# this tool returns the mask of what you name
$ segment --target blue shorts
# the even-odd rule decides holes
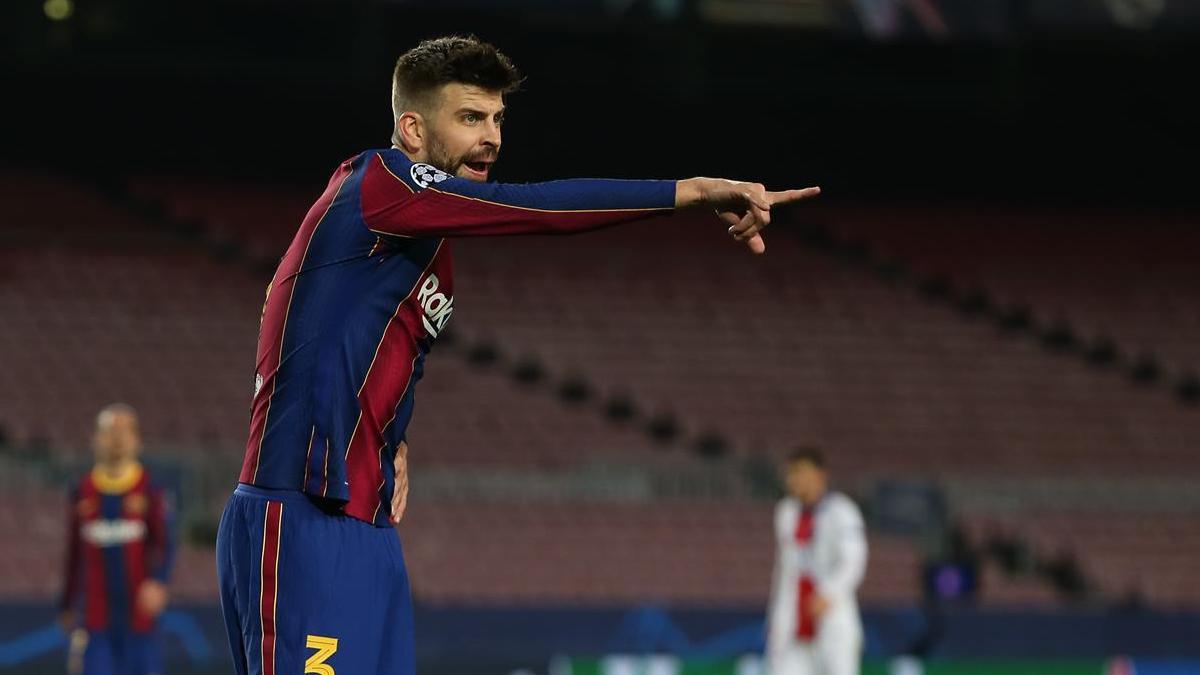
[[[398,533],[321,509],[302,493],[239,485],[227,504],[219,528],[216,553],[222,608],[237,675],[271,675],[288,673],[413,675],[415,671],[411,597]]]
[[[68,669],[82,675],[156,675],[163,672],[163,665],[161,645],[156,633],[137,633],[126,631],[93,631],[87,633],[86,645],[82,650],[81,670],[75,671],[73,666]]]

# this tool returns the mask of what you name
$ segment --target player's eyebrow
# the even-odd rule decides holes
[[[469,114],[475,114],[481,117],[489,117],[490,115],[485,111],[467,107],[462,107],[457,112],[458,115]],[[492,114],[501,117],[504,115],[506,108],[501,108]]]

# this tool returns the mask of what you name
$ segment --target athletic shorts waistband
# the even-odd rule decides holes
[[[310,502],[308,496],[304,493],[298,490],[276,489],[260,487],[243,483],[239,483],[235,490],[235,494],[263,499],[273,501],[291,502],[296,501]]]

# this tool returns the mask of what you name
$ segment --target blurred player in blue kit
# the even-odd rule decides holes
[[[162,672],[161,646],[156,630],[157,619],[168,602],[167,583],[174,551],[169,506],[165,494],[138,460],[141,446],[137,414],[128,405],[112,404],[98,414],[94,438],[95,466],[71,491],[69,506],[68,548],[63,597],[60,606],[60,624],[72,635],[70,671],[84,675],[150,675]]]

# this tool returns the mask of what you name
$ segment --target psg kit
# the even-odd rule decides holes
[[[867,545],[861,512],[851,499],[838,492],[829,492],[813,505],[805,506],[793,498],[785,498],[778,504],[775,515],[775,531],[777,554],[768,618],[767,650],[768,672],[772,675],[858,675],[863,641],[861,620],[856,599],[856,591],[864,576],[867,557]],[[828,601],[828,609],[818,616],[812,610],[812,604],[818,596]]]

